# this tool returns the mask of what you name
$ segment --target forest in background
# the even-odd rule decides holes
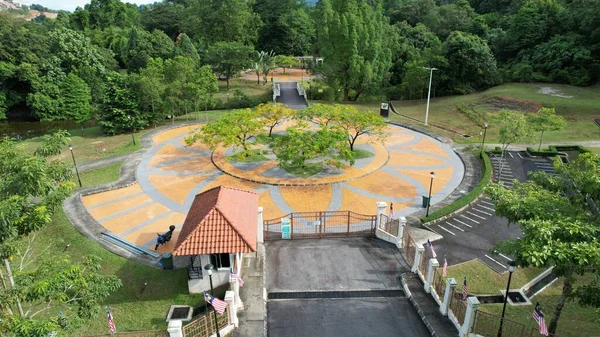
[[[343,92],[343,100],[396,99],[422,98],[427,86],[430,72],[423,67],[436,67],[432,82],[436,95],[464,94],[508,82],[550,82],[584,86],[596,83],[600,72],[600,0],[321,0],[314,4],[296,0],[170,0],[139,6],[115,0],[92,0],[90,4],[71,13],[60,11],[55,20],[41,16],[28,23],[6,12],[0,14],[0,115],[6,117],[29,117],[45,121],[70,120],[82,123],[91,119],[96,119],[108,135],[155,124],[169,117],[216,106],[217,76],[234,77],[237,72],[255,67],[264,55],[318,55],[326,60],[322,66],[312,66],[311,71],[322,74],[330,93]],[[258,104],[238,94],[239,107]],[[321,100],[338,98],[325,92]]]

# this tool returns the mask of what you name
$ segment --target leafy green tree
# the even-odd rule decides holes
[[[275,56],[273,51],[271,51],[267,53],[261,51],[261,55],[259,66],[260,72],[262,72],[263,76],[263,86],[264,84],[265,86],[268,81],[268,77],[271,72],[275,67]]]
[[[83,80],[71,72],[62,82],[60,86],[61,93],[60,102],[60,107],[62,114],[66,116],[66,118],[74,121],[80,125],[83,133],[83,124],[91,119],[91,93],[89,88]]]
[[[164,70],[164,61],[160,58],[155,59],[151,58],[148,61],[146,68],[141,69],[138,75],[133,75],[133,80],[139,93],[139,103],[141,108],[150,110],[153,117],[151,118],[150,122],[156,124],[165,119],[166,113],[163,102],[163,98],[166,88]]]
[[[307,108],[302,110],[298,114],[298,118],[309,121],[319,126],[323,127],[327,127],[333,125],[339,121],[340,117],[340,105],[329,105],[317,103],[318,104],[313,104]]]
[[[436,2],[433,0],[387,0],[384,5],[389,16],[393,24],[405,21],[410,25],[414,26],[425,21],[436,9]]]
[[[600,285],[596,279],[588,284],[575,288],[577,276],[589,273],[597,274],[600,269],[600,244],[597,239],[600,234],[600,228],[597,224],[597,217],[588,207],[584,181],[594,181],[598,188],[600,160],[594,155],[583,155],[569,165],[554,164],[558,174],[554,177],[542,172],[536,172],[527,183],[515,183],[511,189],[506,189],[498,183],[486,189],[491,198],[496,201],[495,210],[498,215],[505,216],[511,224],[518,224],[524,234],[517,239],[509,240],[499,245],[499,250],[514,257],[518,266],[526,267],[533,266],[543,268],[554,267],[553,272],[563,279],[562,292],[554,310],[553,316],[548,327],[550,333],[555,334],[561,313],[567,300],[577,300],[580,304],[600,306]],[[593,167],[597,170],[587,170]],[[580,177],[587,177],[579,181]]]
[[[392,46],[396,39],[395,33],[389,24],[380,7],[373,8],[366,2],[354,0],[323,0],[318,3],[316,24],[317,30],[317,46],[319,53],[324,59],[321,71],[331,87],[343,89],[345,102],[350,100],[350,90],[355,91],[354,101],[366,90],[376,90],[384,84],[389,75],[388,71],[392,65]]]
[[[173,56],[175,48],[173,41],[162,31],[156,29],[152,31],[152,35],[150,39],[151,41],[153,51],[152,53],[152,57],[165,59],[170,58]]]
[[[97,73],[105,73],[109,64],[99,47],[91,43],[90,39],[78,32],[73,30],[61,28],[53,31],[49,33],[51,43],[50,50],[54,56],[60,61],[60,67],[66,72],[83,67],[92,67]]]
[[[525,3],[512,18],[507,36],[510,42],[504,46],[508,49],[516,53],[524,49],[528,49],[545,41],[558,32],[561,26],[560,16],[562,9],[560,2],[553,0],[530,0]]]
[[[191,108],[191,100],[193,99],[195,92],[192,83],[194,83],[195,70],[196,64],[192,59],[186,57],[179,56],[165,61],[164,72],[166,88],[164,94],[164,101],[171,112],[172,120],[183,110],[186,115]]]
[[[236,110],[224,115],[217,120],[209,122],[184,140],[189,147],[196,142],[199,141],[213,149],[219,146],[241,148],[243,155],[249,155],[252,144],[248,142],[249,139],[259,134],[263,127],[263,125],[259,119],[257,113],[250,109]]]
[[[124,28],[138,26],[140,22],[140,15],[135,4],[124,3],[119,0],[91,0],[89,4],[85,5],[85,11],[89,12],[89,23],[91,27],[98,29],[103,29],[112,26],[116,26]]]
[[[272,135],[272,130],[278,125],[286,119],[294,118],[296,111],[280,103],[273,104],[265,103],[260,105],[255,109],[259,119],[263,122],[265,126],[269,128],[269,137],[273,136]]]
[[[172,39],[175,39],[182,31],[182,27],[184,23],[185,15],[185,8],[183,5],[165,1],[163,2],[157,2],[150,6],[148,5],[142,7],[141,14],[141,23],[145,28],[146,30],[151,31],[159,30],[163,32]]]
[[[566,123],[565,119],[561,116],[557,115],[554,108],[544,108],[546,107],[540,109],[538,113],[529,117],[529,124],[533,131],[541,132],[539,145],[537,150],[540,150],[543,138],[544,132],[549,131],[557,131],[562,129],[566,127]]]
[[[129,33],[127,45],[125,48],[125,64],[128,70],[132,72],[136,72],[140,69],[145,67],[148,60],[153,54],[152,42],[150,33],[137,28],[132,28]]]
[[[477,36],[456,31],[451,33],[443,46],[446,59],[448,63],[446,68],[442,71],[448,75],[449,79],[449,87],[451,91],[464,94],[494,85],[497,81],[497,74],[496,61],[490,49],[485,41]]]
[[[299,66],[299,62],[298,61],[295,57],[286,55],[277,55],[274,61],[276,65],[284,69],[284,75],[286,71],[286,68],[289,68]]]
[[[532,129],[528,123],[527,119],[523,113],[519,111],[502,110],[498,114],[491,116],[492,127],[497,127],[499,130],[499,137],[498,139],[501,144],[502,156],[504,156],[505,152],[509,145],[521,141],[525,141],[530,137]],[[501,173],[504,167],[505,160],[501,160],[499,172]]]
[[[202,37],[202,40],[212,46],[215,42],[238,42],[242,44],[253,45],[256,41],[258,37],[258,32],[262,24],[260,18],[250,7],[251,3],[245,0],[224,0],[220,1],[206,0],[195,0],[193,6],[191,7],[192,13],[202,18],[199,24],[199,31]]]
[[[99,117],[98,122],[105,134],[112,135],[142,129],[148,125],[148,116],[141,113],[138,107],[138,99],[133,88],[131,81],[127,76],[114,73],[108,80],[104,105]]]
[[[216,72],[226,77],[227,81],[227,89],[229,89],[230,79],[235,76],[241,71],[251,66],[253,49],[238,42],[217,42],[209,49],[207,60]]]
[[[194,103],[194,110],[199,111],[200,106],[204,106],[205,110],[206,110],[208,106],[213,104],[215,100],[214,96],[219,90],[217,77],[214,74],[210,66],[203,66],[192,73],[186,89]]]
[[[343,130],[347,134],[350,151],[354,151],[354,145],[357,139],[362,136],[368,136],[371,140],[383,143],[383,142],[386,137],[385,129],[387,125],[384,118],[372,112],[362,112],[353,106],[339,106],[340,112],[337,123],[334,125]]]
[[[56,155],[61,153],[63,147],[71,142],[71,136],[68,131],[62,130],[58,130],[50,134],[43,135],[43,139],[41,144],[34,152],[35,156],[48,157]]]
[[[99,274],[97,258],[90,257],[82,264],[77,263],[73,264],[55,256],[43,260],[32,254],[31,245],[35,237],[35,232],[49,224],[55,211],[70,194],[74,186],[70,180],[72,173],[70,167],[59,161],[47,162],[43,157],[31,156],[22,152],[11,139],[5,138],[0,141],[0,165],[3,169],[3,180],[0,186],[0,213],[3,215],[0,220],[0,257],[3,261],[2,272],[3,287],[0,291],[0,329],[17,337],[36,336],[46,336],[52,333],[62,336],[67,336],[67,326],[74,326],[93,316],[102,301],[121,286],[121,282],[116,276]],[[23,249],[18,249],[26,238],[28,245]],[[63,314],[60,321],[56,319],[60,310]],[[58,140],[65,135],[55,135]]]
[[[175,55],[180,56],[187,57],[191,59],[198,65],[200,61],[200,57],[196,48],[189,38],[186,33],[181,33],[177,38],[175,45]]]

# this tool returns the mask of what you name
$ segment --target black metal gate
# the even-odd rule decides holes
[[[264,228],[264,240],[271,240],[283,239],[283,236],[290,239],[314,238],[335,237],[366,236],[374,236],[375,232],[377,216],[360,214],[349,211],[325,211],[321,212],[303,212],[291,213],[281,218],[266,220],[263,222]],[[289,228],[282,232],[282,222],[289,222]]]

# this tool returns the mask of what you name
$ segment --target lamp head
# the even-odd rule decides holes
[[[204,269],[207,270],[207,273],[209,276],[212,275],[212,270],[213,272],[214,267],[213,265],[209,263],[210,264],[205,265]]]
[[[509,260],[511,261],[508,261],[509,268],[508,269],[510,273],[513,273],[515,269],[516,264],[515,263],[513,260]]]
[[[487,129],[489,125],[487,122],[484,124],[484,128],[486,128]]]
[[[435,176],[435,172],[432,171],[431,173],[430,171],[430,176],[432,180]]]
[[[71,152],[73,149],[72,145],[70,144],[68,147]]]

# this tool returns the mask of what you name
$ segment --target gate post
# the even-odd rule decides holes
[[[263,212],[263,207],[258,207],[257,229],[257,243],[264,243],[264,231]]]
[[[415,273],[417,272],[420,264],[421,259],[423,258],[424,252],[424,248],[422,244],[418,243],[419,244],[416,244],[414,248],[415,250],[415,254],[414,261],[413,265],[411,269],[412,272]]]
[[[454,290],[457,286],[457,281],[453,278],[447,278],[446,281],[446,285],[442,304],[440,307],[440,311],[442,315],[446,316],[448,311],[448,307],[450,302],[450,299]]]
[[[467,306],[464,321],[459,332],[459,336],[468,336],[474,323],[475,314],[480,304],[477,297],[467,297]]]
[[[180,320],[172,320],[168,322],[168,326],[167,331],[168,332],[170,337],[183,337],[182,326],[182,321]]]
[[[375,227],[375,229],[379,228],[379,226],[381,222],[381,215],[384,214],[387,208],[387,204],[384,202],[378,202],[376,203],[377,207],[377,217]]]
[[[236,327],[238,327],[237,307],[236,306],[235,300],[235,296],[233,291],[226,291],[225,297],[224,299],[228,304],[228,322]]]
[[[398,234],[396,244],[397,248],[401,249],[401,246],[402,248],[404,244],[403,239],[403,235],[404,231],[407,221],[405,217],[404,216],[400,216],[398,220]]]
[[[428,261],[428,272],[425,284],[424,283],[424,288],[427,294],[431,292],[431,287],[433,279],[434,273],[435,268],[439,267],[439,262],[434,258],[433,258]]]

